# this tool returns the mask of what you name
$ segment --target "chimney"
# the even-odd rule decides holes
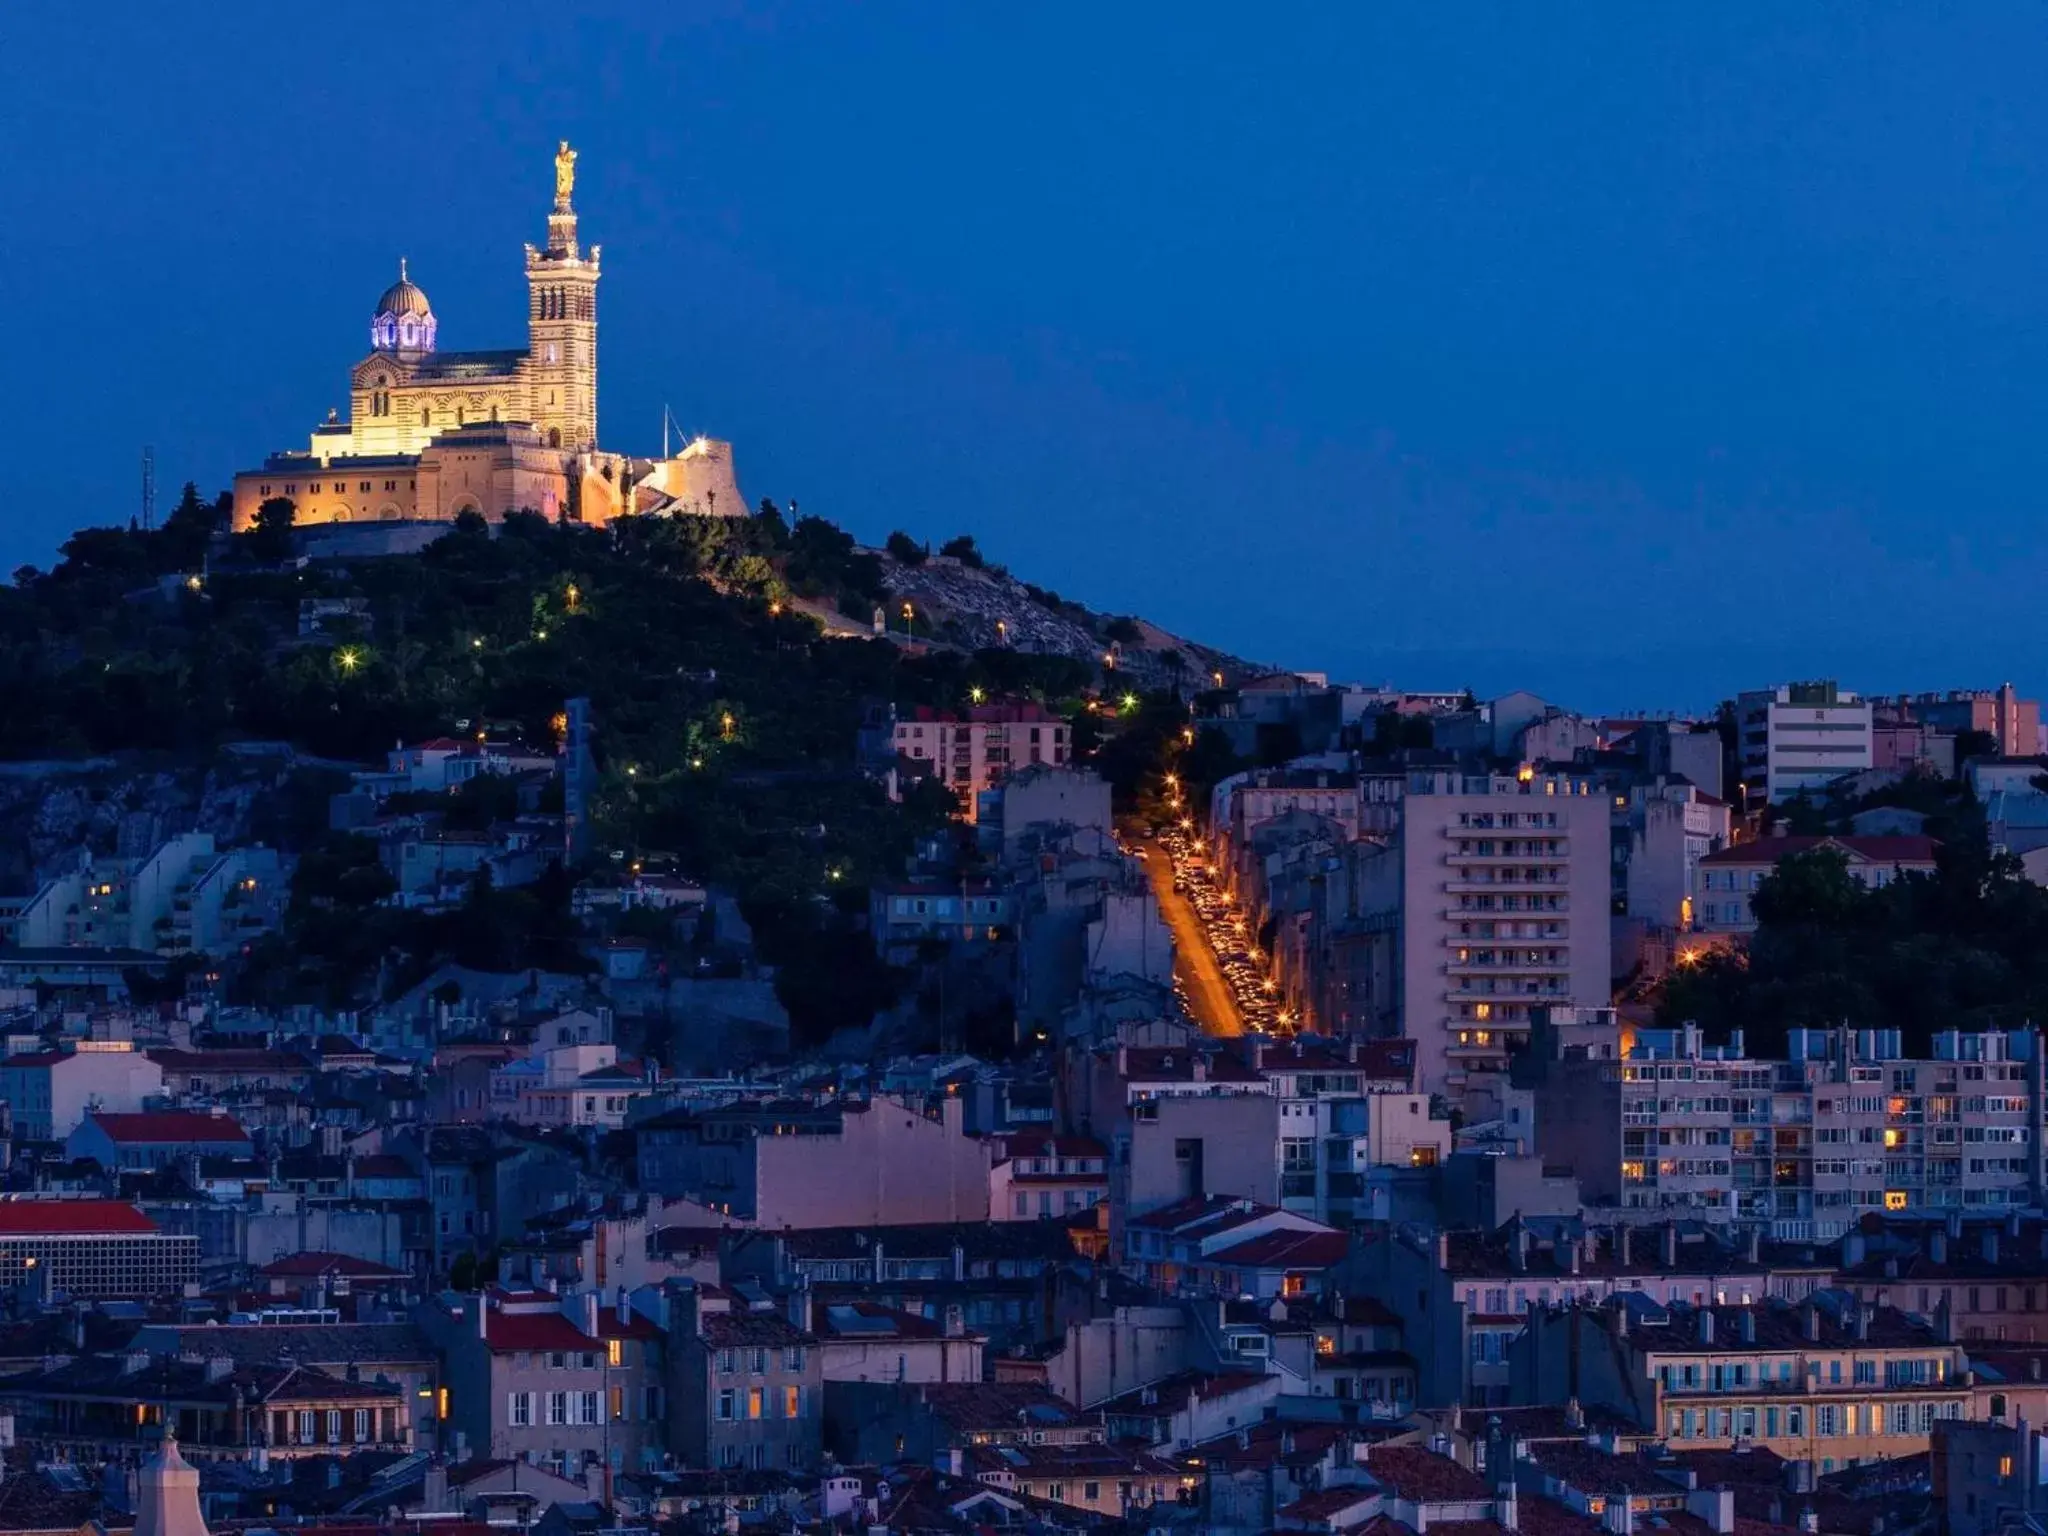
[[[1818,1342],[1821,1336],[1820,1317],[1820,1310],[1817,1304],[1810,1298],[1802,1304],[1802,1317],[1804,1338],[1809,1342]]]
[[[1853,1231],[1843,1237],[1843,1263],[1845,1267],[1852,1268],[1862,1265],[1866,1256],[1866,1241],[1862,1233]]]
[[[1947,1232],[1941,1228],[1936,1228],[1931,1232],[1928,1242],[1929,1257],[1935,1265],[1944,1265],[1947,1261]]]
[[[1946,1222],[1946,1232],[1950,1239],[1960,1240],[1963,1234],[1962,1213],[1958,1210],[1949,1212]]]
[[[1740,1312],[1740,1335],[1742,1343],[1746,1345],[1755,1345],[1757,1336],[1757,1328],[1754,1308],[1746,1307]]]
[[[1855,1336],[1859,1341],[1867,1342],[1869,1338],[1871,1306],[1859,1304],[1855,1309]]]
[[[1616,1243],[1618,1263],[1625,1270],[1631,1265],[1632,1225],[1623,1221],[1616,1230]]]
[[[1502,1483],[1497,1492],[1496,1501],[1496,1522],[1507,1531],[1514,1532],[1520,1528],[1516,1485],[1511,1479]]]
[[[478,1339],[487,1341],[488,1337],[487,1325],[488,1301],[487,1293],[481,1290],[475,1296],[474,1307]]]
[[[630,1296],[625,1286],[621,1284],[617,1289],[616,1320],[622,1331],[631,1325],[632,1318]]]
[[[1700,1344],[1711,1348],[1715,1341],[1715,1315],[1711,1305],[1704,1305],[1698,1308],[1698,1332]]]
[[[581,1330],[586,1338],[595,1339],[599,1336],[601,1299],[598,1291],[593,1289],[583,1293],[580,1298],[581,1306]]]
[[[1747,1231],[1745,1242],[1745,1262],[1753,1266],[1760,1262],[1761,1226],[1752,1225]]]
[[[1701,1519],[1719,1536],[1730,1536],[1734,1529],[1735,1519],[1733,1490],[1724,1485],[1713,1489],[1695,1490],[1688,1492],[1685,1502],[1687,1511]]]
[[[1664,1224],[1662,1235],[1662,1260],[1664,1269],[1668,1272],[1676,1270],[1678,1261],[1678,1233],[1676,1220]]]
[[[446,1462],[437,1456],[429,1465],[426,1471],[423,1492],[424,1513],[441,1513],[448,1510],[448,1475]]]
[[[1997,1265],[1999,1261],[2000,1243],[2000,1232],[1998,1227],[1992,1226],[1984,1230],[1982,1246],[1984,1260],[1987,1265]]]
[[[1798,1518],[1798,1529],[1807,1536],[1818,1536],[1820,1525],[1818,1513],[1809,1505],[1803,1507]]]
[[[1567,1428],[1575,1431],[1583,1429],[1586,1424],[1582,1406],[1575,1394],[1567,1399],[1565,1414]]]

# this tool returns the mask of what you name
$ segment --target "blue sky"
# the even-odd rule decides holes
[[[509,4],[24,8],[0,65],[8,192],[0,253],[15,359],[0,381],[15,448],[0,560],[47,562],[69,528],[133,513],[141,445],[155,444],[164,500],[188,477],[211,490],[339,405],[375,299],[405,253],[455,348],[522,340],[521,242],[541,237],[555,139],[576,142],[585,239],[603,242],[601,434],[611,448],[652,451],[665,403],[687,427],[732,439],[748,496],[792,497],[876,542],[895,525],[938,539],[966,529],[1021,576],[1270,660],[1410,686],[1533,687],[1587,709],[1705,705],[1738,687],[1831,672],[1864,691],[2048,683],[2048,630],[2030,620],[2043,526],[2048,14],[2034,5],[1387,7]]]

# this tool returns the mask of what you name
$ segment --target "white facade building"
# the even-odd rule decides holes
[[[1693,899],[1700,860],[1728,846],[1732,816],[1726,804],[1685,781],[1636,786],[1630,793],[1628,808],[1629,854],[1626,876],[1627,915],[1666,928],[1690,926],[1695,916]]]
[[[1410,775],[1395,852],[1400,860],[1400,1032],[1417,1043],[1419,1084],[1424,1092],[1463,1090],[1472,1071],[1504,1071],[1510,1045],[1526,1039],[1533,1009],[1547,1005],[1605,1006],[1611,994],[1611,802],[1590,781],[1566,775],[1477,776],[1427,771]]]
[[[1742,693],[1736,701],[1743,785],[1751,801],[1766,799],[1775,805],[1804,793],[1818,794],[1837,778],[1872,768],[1874,760],[1872,704],[1826,680]]]

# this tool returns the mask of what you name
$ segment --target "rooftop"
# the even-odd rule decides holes
[[[75,1200],[31,1200],[0,1200],[0,1237],[111,1233],[148,1234],[159,1231],[155,1224],[134,1205],[120,1201],[95,1199]]]

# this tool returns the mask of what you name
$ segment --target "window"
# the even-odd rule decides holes
[[[793,1346],[786,1349],[784,1353],[784,1365],[786,1370],[793,1371],[802,1371],[804,1367],[804,1349],[800,1346]]]
[[[765,1406],[765,1390],[757,1386],[747,1390],[747,1419],[758,1420],[764,1416]]]
[[[508,1395],[508,1421],[511,1426],[517,1428],[530,1427],[532,1423],[532,1394],[528,1392],[516,1392]]]
[[[567,1394],[562,1392],[551,1392],[546,1395],[546,1423],[551,1426],[559,1426],[567,1423]]]
[[[801,1418],[803,1409],[803,1388],[797,1385],[788,1385],[783,1390],[783,1417],[792,1420]]]
[[[765,1374],[767,1370],[768,1351],[764,1348],[756,1348],[750,1352],[749,1370],[751,1374]]]
[[[725,1421],[733,1420],[736,1416],[736,1393],[734,1389],[726,1388],[720,1390],[717,1397],[716,1418]]]
[[[1084,1483],[1083,1492],[1083,1501],[1089,1503],[1097,1501],[1100,1497],[1100,1483],[1091,1481]]]
[[[585,1425],[593,1425],[601,1422],[599,1393],[595,1391],[584,1391],[577,1394],[576,1407],[578,1411],[574,1422]]]
[[[358,1443],[368,1442],[371,1438],[371,1411],[367,1409],[356,1409],[353,1415],[353,1438]]]
[[[736,1352],[731,1349],[721,1349],[717,1355],[716,1368],[720,1374],[732,1374],[736,1368]]]

